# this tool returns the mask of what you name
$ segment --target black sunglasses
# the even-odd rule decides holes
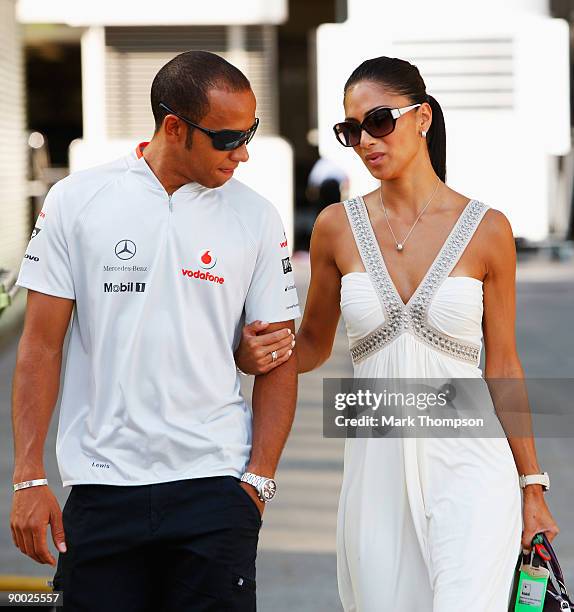
[[[420,103],[405,107],[392,109],[385,107],[376,108],[369,112],[361,123],[354,120],[347,120],[336,124],[333,128],[338,141],[345,147],[353,147],[359,145],[363,129],[374,138],[380,138],[386,136],[394,131],[397,119],[404,114],[421,105]]]
[[[207,135],[212,141],[213,147],[218,150],[225,151],[235,150],[245,144],[248,144],[254,136],[259,124],[259,120],[257,117],[252,127],[245,131],[235,130],[212,130],[201,126],[193,122],[187,118],[174,111],[162,102],[158,105],[169,113],[174,115],[185,122]]]

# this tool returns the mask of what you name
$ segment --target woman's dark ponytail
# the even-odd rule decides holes
[[[430,157],[433,168],[438,177],[444,182],[446,181],[446,133],[444,117],[441,107],[437,100],[432,95],[427,95],[428,101],[432,110],[432,122],[427,135],[427,143]]]
[[[417,67],[405,60],[383,56],[365,61],[355,69],[345,84],[345,94],[350,87],[359,81],[370,81],[379,83],[394,93],[408,97],[413,104],[426,102],[430,104],[433,113],[431,125],[427,135],[427,144],[432,165],[437,176],[444,182],[446,178],[446,132],[443,112],[437,100],[426,93],[426,86]]]

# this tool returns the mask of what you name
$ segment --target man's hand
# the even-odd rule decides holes
[[[244,482],[240,482],[240,486],[244,489],[251,498],[256,505],[258,509],[261,516],[262,516],[265,508],[265,502],[262,502],[259,498],[256,490],[253,486],[249,484]]]
[[[48,548],[46,536],[46,528],[50,524],[53,541],[59,552],[66,553],[65,537],[62,518],[62,513],[56,498],[48,486],[42,485],[14,491],[11,518],[11,528],[14,544],[25,554],[39,563],[55,566],[56,562]]]
[[[259,321],[255,321],[243,327],[240,344],[235,353],[236,364],[244,373],[258,375],[265,374],[285,362],[291,357],[295,343],[295,335],[287,328],[265,334],[258,335],[269,327],[269,323]],[[272,355],[273,350],[277,352],[277,359],[273,362]]]

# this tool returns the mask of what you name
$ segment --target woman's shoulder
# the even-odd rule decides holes
[[[512,229],[509,221],[506,215],[501,211],[493,207],[482,200],[468,197],[453,190],[449,191],[453,202],[461,213],[469,203],[474,202],[482,205],[485,209],[484,215],[478,229],[481,234],[493,237],[501,237],[512,233]]]
[[[483,215],[476,230],[476,235],[473,241],[475,252],[482,257],[486,265],[487,269],[492,270],[496,268],[503,262],[510,262],[514,260],[515,245],[515,241],[511,225],[506,215],[501,211],[486,204],[486,210]],[[481,204],[485,204],[479,200]]]
[[[484,217],[479,229],[480,229],[482,234],[491,238],[502,239],[514,236],[513,235],[512,228],[508,217],[501,211],[486,204],[486,212],[484,213]]]
[[[318,231],[322,233],[329,233],[333,231],[340,230],[346,217],[345,205],[343,201],[326,206],[319,214],[315,222],[315,231]]]
[[[339,202],[328,206],[323,209],[317,217],[313,229],[311,242],[317,252],[321,252],[324,256],[332,256],[344,241],[343,239],[347,231],[350,232],[350,227],[346,217],[346,213],[343,202]]]

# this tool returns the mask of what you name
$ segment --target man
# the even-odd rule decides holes
[[[292,360],[255,379],[251,413],[242,397],[233,352],[244,320],[262,319],[271,323],[266,331],[293,332],[293,319],[300,315],[281,221],[273,205],[231,177],[239,164],[248,160],[247,145],[257,127],[255,98],[246,76],[219,56],[206,52],[184,52],[158,71],[150,92],[156,127],[151,143],[143,143],[128,158],[69,176],[55,185],[49,193],[25,255],[18,282],[29,289],[25,326],[19,349],[14,381],[13,416],[15,446],[14,495],[11,525],[15,546],[38,562],[56,564],[46,544],[47,525],[60,552],[54,582],[68,610],[194,610],[255,610],[255,551],[264,503],[274,496],[274,473],[293,420],[296,398],[296,362]],[[62,512],[44,477],[43,445],[58,392],[63,341],[73,311],[56,451],[63,485],[73,487]]]

